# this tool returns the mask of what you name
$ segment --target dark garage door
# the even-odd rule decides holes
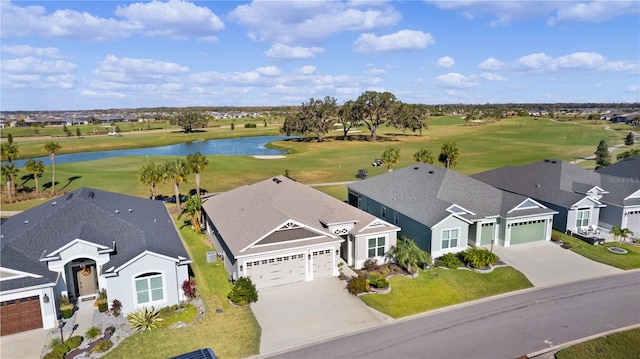
[[[525,222],[515,223],[511,225],[511,231],[510,244],[513,245],[532,242],[536,241],[540,241],[544,240],[545,236],[545,220],[539,220],[535,221],[529,221]]]
[[[38,296],[34,296],[13,300],[5,301],[0,304],[0,335],[7,335],[35,329],[42,328],[42,322],[40,302]]]

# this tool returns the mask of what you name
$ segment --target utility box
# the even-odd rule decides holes
[[[206,258],[207,262],[216,262],[217,260],[217,251],[208,251],[210,252],[206,252]]]

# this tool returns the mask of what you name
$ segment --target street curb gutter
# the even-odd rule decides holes
[[[526,358],[533,359],[549,353],[558,351],[565,348],[584,342],[617,333],[633,329],[640,328],[640,324],[636,324],[629,326],[615,329],[590,336],[571,341],[561,344],[540,350],[526,355]]]

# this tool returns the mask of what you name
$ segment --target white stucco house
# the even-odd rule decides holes
[[[203,205],[203,211],[205,228],[218,252],[223,258],[224,265],[232,280],[242,277],[248,277],[259,288],[340,275],[338,264],[340,256],[349,265],[360,269],[367,258],[375,258],[381,264],[387,261],[387,251],[396,244],[398,227],[314,189],[284,176],[279,176],[241,187],[209,197]]]
[[[81,188],[9,218],[0,225],[1,258],[0,267],[0,333],[5,335],[38,328],[54,328],[60,315],[58,304],[61,295],[67,295],[73,300],[93,298],[99,290],[106,289],[109,300],[118,299],[122,304],[122,312],[126,314],[145,307],[159,308],[175,304],[185,299],[182,289],[182,282],[188,279],[188,266],[191,261],[166,208],[162,202],[87,188]]]

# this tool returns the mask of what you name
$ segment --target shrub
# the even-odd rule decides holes
[[[385,265],[385,266],[381,268],[380,273],[383,277],[386,277],[387,275],[390,271],[390,269],[388,265]]]
[[[44,359],[64,359],[63,354],[62,354],[55,352],[50,352],[46,354],[41,358]]]
[[[565,249],[569,249],[573,247],[572,246],[571,243],[566,242],[562,242],[564,243],[560,246]]]
[[[192,279],[190,280],[184,280],[182,286],[183,291],[185,296],[190,299],[192,299],[196,297],[197,296],[196,281]]]
[[[257,125],[254,123],[247,123],[243,126],[246,128],[257,128]]]
[[[462,257],[464,261],[468,265],[473,268],[485,268],[498,263],[499,259],[496,254],[484,248],[472,247],[462,252]]]
[[[93,326],[86,331],[85,336],[89,339],[93,339],[97,337],[97,336],[101,334],[101,332],[100,328]]]
[[[113,346],[113,342],[111,340],[107,339],[99,339],[94,346],[91,351],[92,352],[102,353],[108,351]]]
[[[68,346],[70,350],[79,347],[83,340],[83,337],[81,336],[73,336],[69,338],[64,342],[68,345]]]
[[[52,353],[57,353],[55,354],[60,355],[61,358],[64,358],[64,355],[71,350],[66,342],[65,343],[61,343],[57,345],[53,348]]]
[[[120,301],[116,299],[114,299],[111,304],[111,312],[114,317],[120,317],[118,316],[122,313],[121,312],[122,305]]]
[[[352,277],[351,279],[348,283],[347,288],[349,292],[353,294],[357,294],[361,293],[368,292],[370,288],[370,284],[368,280],[363,276]]]
[[[373,258],[367,258],[363,264],[363,268],[367,271],[374,271],[378,269],[378,264],[377,259]]]
[[[437,266],[440,266],[445,267],[451,269],[455,269],[461,266],[462,264],[457,255],[453,253],[447,253],[438,258],[437,262]]]
[[[127,315],[127,319],[131,327],[137,331],[142,331],[155,329],[157,326],[157,322],[164,320],[161,318],[159,318],[159,311],[152,309],[144,308],[132,313]]]
[[[228,298],[234,303],[240,305],[245,305],[254,302],[258,301],[258,293],[255,284],[253,284],[250,278],[246,277],[240,277],[235,283],[232,291],[228,294]]]
[[[109,326],[105,329],[104,334],[105,337],[110,337],[115,333],[116,329],[114,326]]]
[[[57,337],[53,337],[47,344],[47,347],[51,349],[52,349],[59,344],[63,343],[62,342],[61,338]]]

